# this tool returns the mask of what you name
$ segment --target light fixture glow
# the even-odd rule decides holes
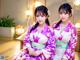
[[[28,16],[32,16],[33,14],[31,10],[28,10],[24,13]]]
[[[79,6],[80,4],[80,0],[74,0],[74,4],[77,6]]]
[[[76,28],[80,28],[80,23],[77,23],[75,24]]]
[[[37,7],[44,4],[40,3],[42,2],[37,1],[35,3],[35,7]]]
[[[16,28],[16,34],[18,35],[22,35],[20,34],[24,33],[24,29],[23,26],[19,25],[17,25]]]

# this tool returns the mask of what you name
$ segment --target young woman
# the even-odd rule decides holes
[[[56,47],[55,43],[55,39],[53,29],[52,30],[49,26],[48,15],[48,9],[44,6],[40,6],[35,9],[35,14],[36,24],[29,29],[28,33],[27,33],[25,38],[24,41],[24,48],[21,54],[21,59],[24,60],[52,60],[52,56],[54,55],[55,45]]]
[[[71,21],[70,18],[72,15],[72,8],[70,4],[66,3],[65,3],[60,6],[58,12],[59,10],[60,19],[61,20],[57,22],[52,25],[54,32],[55,30],[56,42],[56,47],[55,51],[56,49],[55,56],[54,55],[53,60],[74,60],[74,55],[75,57],[74,53],[75,55],[75,48],[77,40],[77,36],[76,29],[74,25]]]

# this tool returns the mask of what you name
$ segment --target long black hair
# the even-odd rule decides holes
[[[72,16],[72,9],[71,11],[72,8],[70,4],[69,3],[66,3],[62,4],[59,8],[58,13],[59,11],[59,14],[65,13],[66,14],[70,14],[68,15]],[[62,20],[60,20],[55,26],[54,28],[57,28],[62,22]]]
[[[47,17],[48,15],[48,11],[47,7],[46,7],[42,5],[40,6],[38,6],[35,10],[34,14],[36,17],[36,15],[38,11],[41,12],[41,13],[46,15]],[[36,29],[39,25],[39,23],[37,21],[34,26],[31,28],[30,32],[32,32],[32,30]],[[45,20],[45,22],[49,27],[50,24],[48,18]]]

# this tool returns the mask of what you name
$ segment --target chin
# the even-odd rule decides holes
[[[62,20],[64,22],[67,20]]]
[[[39,24],[43,24],[43,22],[39,22]]]

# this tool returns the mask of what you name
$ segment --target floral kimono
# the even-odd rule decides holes
[[[46,58],[47,54],[50,54],[50,56],[48,60],[52,60],[52,56],[56,53],[54,51],[55,51],[55,46],[57,46],[55,45],[55,37],[54,37],[54,33],[53,30],[48,26],[47,25],[44,28],[41,32],[38,31],[37,28],[30,33],[29,33],[29,30],[24,40],[24,46],[29,48],[30,47],[33,48],[35,51],[40,50],[42,51],[42,54],[40,54],[39,56],[32,56],[32,55],[29,55],[29,52],[26,50],[26,51],[23,50],[21,56],[22,57],[22,60],[47,60]],[[30,29],[29,29],[30,30]]]
[[[75,52],[75,48],[77,40],[77,35],[75,26],[69,21],[65,27],[64,27],[61,25],[56,28],[53,27],[57,24],[56,23],[52,25],[54,26],[52,26],[53,28],[55,33],[56,41],[56,46],[55,51],[56,49],[55,53],[55,57],[54,55],[53,60],[75,60],[74,57]],[[63,29],[62,30],[62,28],[63,28]]]

